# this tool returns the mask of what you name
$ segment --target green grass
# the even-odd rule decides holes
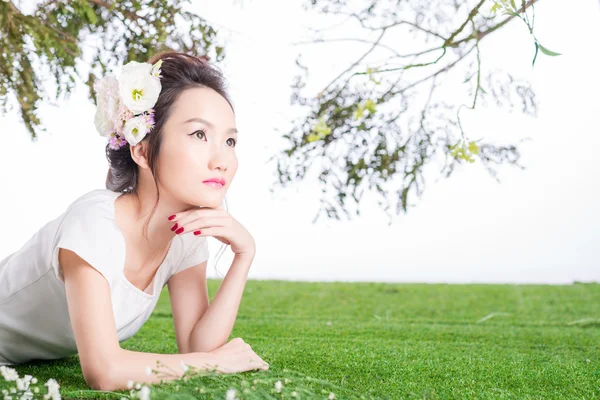
[[[352,398],[352,393],[375,398],[467,398],[490,399],[596,399],[600,398],[600,284],[548,285],[483,285],[352,283],[321,283],[248,280],[231,339],[239,336],[250,344],[255,352],[270,364],[270,370],[215,377],[195,377],[189,380],[152,386],[153,398],[224,398],[227,388],[243,389],[241,381],[245,379],[250,385],[258,378],[251,398],[281,398],[281,394],[274,393],[274,382],[289,378],[282,391],[283,398],[290,398],[291,391],[309,390],[313,395],[305,398],[326,398],[333,391],[337,399]],[[89,392],[82,375],[76,355],[62,360],[33,362],[16,368],[20,375],[33,374],[43,385],[50,377],[58,380],[63,398],[122,398],[119,394],[103,394]],[[143,352],[173,353],[177,352],[170,309],[168,292],[166,286],[151,318],[134,337],[122,343],[123,348]],[[214,297],[221,281],[209,280],[210,299]],[[0,389],[10,387],[0,376]],[[207,392],[203,395],[198,391],[201,386]],[[129,396],[129,391],[121,391],[122,396]]]

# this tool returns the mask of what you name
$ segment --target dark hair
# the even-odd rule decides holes
[[[148,62],[153,65],[160,60],[163,60],[160,73],[161,91],[154,107],[154,113],[155,127],[141,140],[147,142],[147,151],[148,163],[157,187],[157,201],[143,230],[146,231],[149,219],[154,213],[158,204],[159,197],[158,184],[158,159],[161,147],[163,127],[171,114],[173,105],[178,97],[186,89],[198,87],[211,88],[227,100],[233,111],[233,106],[226,91],[226,84],[221,71],[209,63],[209,56],[197,56],[170,50],[155,54]],[[115,192],[127,192],[136,194],[139,174],[138,166],[132,158],[130,152],[130,147],[128,143],[116,150],[110,148],[107,142],[106,149],[106,156],[110,164],[106,180],[106,188]]]

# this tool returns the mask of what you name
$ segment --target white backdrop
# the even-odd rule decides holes
[[[533,140],[520,144],[525,172],[510,166],[499,167],[499,185],[479,162],[458,167],[451,178],[434,183],[437,175],[429,175],[423,198],[411,201],[416,205],[389,227],[373,196],[361,206],[362,217],[343,222],[320,219],[316,225],[311,222],[318,208],[319,186],[303,183],[271,195],[268,189],[276,177],[275,164],[265,164],[281,143],[275,128],[285,131],[294,113],[289,104],[291,78],[299,72],[293,61],[300,50],[311,69],[309,89],[316,93],[364,50],[362,46],[293,46],[289,43],[306,38],[306,26],[316,27],[315,21],[332,24],[303,12],[298,3],[252,0],[237,5],[233,2],[211,2],[209,9],[196,8],[227,37],[227,61],[223,66],[236,109],[239,138],[237,151],[241,166],[227,196],[228,209],[255,237],[258,251],[248,278],[323,281],[564,283],[600,280],[600,224],[599,165],[595,156],[600,144],[597,115],[600,111],[597,42],[600,32],[600,4],[595,0],[578,1],[577,6],[566,7],[557,0],[543,0],[536,5],[535,34],[545,46],[564,55],[555,58],[540,54],[532,70],[533,43],[522,21],[514,21],[481,43],[484,68],[502,68],[531,82],[540,104],[537,119],[493,108],[461,111],[464,129],[470,137],[500,140],[505,144],[530,135]],[[83,84],[68,100],[41,106],[39,114],[48,131],[33,144],[15,109],[0,119],[3,142],[0,148],[0,216],[2,220],[0,260],[18,249],[43,225],[60,214],[75,198],[88,191],[103,187],[107,165],[103,151],[105,139],[97,135],[93,123],[94,107],[87,98]],[[209,277],[222,277],[214,271],[215,256],[222,243],[210,238]],[[226,272],[232,257],[229,247],[216,265],[221,274]],[[315,62],[328,56],[326,63]]]

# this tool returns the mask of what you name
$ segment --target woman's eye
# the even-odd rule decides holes
[[[199,130],[193,133],[194,134],[198,137],[198,134],[206,135],[206,134],[203,130]]]
[[[200,138],[198,135],[200,134],[206,137],[206,132],[203,130],[198,130],[194,132],[190,135],[196,135],[196,137]],[[235,139],[231,138],[227,139],[233,141],[232,147],[236,146],[237,142]]]

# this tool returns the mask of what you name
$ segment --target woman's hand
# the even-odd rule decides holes
[[[193,233],[198,236],[211,236],[224,243],[231,246],[232,251],[236,254],[254,257],[256,249],[254,240],[251,234],[234,218],[221,206],[214,208],[197,208],[185,211],[175,214],[169,218],[174,224],[171,229],[178,234]]]
[[[249,344],[245,343],[243,339],[239,338],[234,338],[229,342],[211,352],[203,353],[203,357],[205,357],[206,362],[205,366],[209,367],[209,369],[215,369],[217,373],[233,373],[250,371],[255,369],[262,370],[269,370],[269,364],[264,361],[254,352]]]

